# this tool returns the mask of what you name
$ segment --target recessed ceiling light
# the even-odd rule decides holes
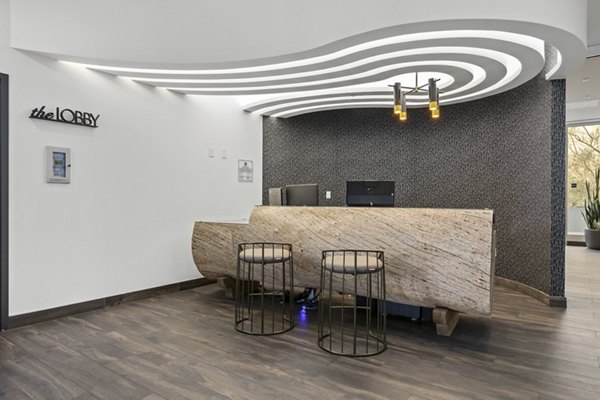
[[[582,82],[587,82],[591,79],[587,77],[586,77],[582,79]]]
[[[589,99],[592,97],[589,95],[585,95],[585,99]]]

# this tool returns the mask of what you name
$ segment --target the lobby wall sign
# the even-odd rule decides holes
[[[41,107],[33,109],[29,117],[30,118],[77,125],[94,128],[98,127],[97,123],[100,115],[67,108],[63,108],[57,107],[47,111],[45,106],[41,106]]]

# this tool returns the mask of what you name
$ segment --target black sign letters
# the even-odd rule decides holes
[[[33,109],[29,117],[31,118],[51,121],[72,124],[95,128],[98,128],[97,122],[99,118],[99,114],[95,115],[91,113],[65,108],[63,109],[56,107],[54,112],[49,112],[45,111],[45,106]]]

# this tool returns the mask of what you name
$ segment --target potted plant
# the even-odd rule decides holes
[[[584,210],[583,215],[588,229],[585,230],[585,238],[586,246],[591,249],[600,249],[600,166],[594,174],[594,187],[592,188],[588,180],[585,183],[587,197],[584,201]]]

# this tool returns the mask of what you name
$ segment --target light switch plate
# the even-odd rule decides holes
[[[331,199],[331,191],[326,191],[325,194],[326,199]]]
[[[208,150],[208,155],[210,158],[214,158],[215,156],[215,148],[213,147],[209,147]]]
[[[221,152],[221,157],[222,159],[226,159],[227,157],[227,149],[222,149]]]

